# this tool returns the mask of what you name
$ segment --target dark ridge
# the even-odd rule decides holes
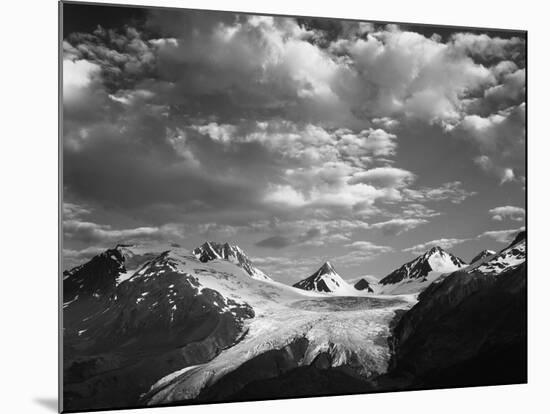
[[[512,246],[520,242],[521,241],[526,240],[526,230],[524,230],[517,234],[513,241],[512,242],[509,246]]]
[[[498,384],[521,383],[526,381],[527,320],[526,263],[502,273],[498,277],[477,273],[455,272],[438,284],[433,284],[420,295],[418,303],[400,319],[392,337],[394,353],[391,364],[391,376],[411,379],[409,387],[451,387]]]
[[[355,289],[360,290],[368,290],[366,291],[372,293],[374,292],[368,281],[364,279],[361,279],[354,285]]]

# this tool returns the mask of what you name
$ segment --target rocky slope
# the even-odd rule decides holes
[[[222,350],[238,341],[245,334],[244,321],[254,316],[254,312],[248,304],[209,288],[199,281],[200,272],[206,272],[213,278],[227,278],[227,268],[205,267],[191,255],[183,251],[165,250],[161,248],[146,254],[137,248],[130,255],[120,247],[101,253],[85,265],[66,273],[64,282],[67,299],[63,311],[64,357],[64,385],[65,409],[120,407],[136,403],[141,393],[145,392],[155,380],[179,368],[211,359]],[[138,255],[145,261],[129,278],[117,285],[121,275]],[[234,268],[233,273],[246,277],[239,268]]]
[[[395,330],[394,344],[395,354],[392,364],[394,376],[410,378],[407,387],[439,387],[518,383],[526,382],[527,320],[526,264],[525,259],[526,241],[524,232],[509,246],[483,262],[453,273],[438,283],[434,283],[420,295],[418,303],[403,316]]]
[[[473,265],[479,262],[483,261],[491,256],[493,256],[496,252],[492,250],[489,250],[485,249],[478,254],[470,261],[470,265]]]
[[[354,288],[361,291],[365,291],[371,293],[375,292],[374,291],[370,284],[366,279],[363,278],[358,281],[358,282],[354,284]]]

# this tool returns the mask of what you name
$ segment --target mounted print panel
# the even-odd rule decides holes
[[[231,12],[62,2],[61,9],[60,69],[62,78],[60,143],[62,154],[61,397],[64,412],[195,404],[520,383],[527,382],[526,205],[526,32],[314,17],[272,16]]]

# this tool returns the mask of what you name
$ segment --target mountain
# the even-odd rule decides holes
[[[450,273],[466,266],[466,263],[461,259],[447,252],[438,246],[432,248],[422,255],[403,265],[385,277],[380,281],[381,289],[381,293],[388,294],[393,294],[416,293],[421,291],[442,275]]]
[[[414,302],[405,298],[383,299],[364,297],[347,284],[354,296],[330,296],[252,277],[247,269],[244,253],[234,248],[220,250],[218,245],[211,243],[191,252],[174,245],[117,246],[99,254],[86,263],[64,273],[63,340],[63,377],[64,409],[69,411],[166,404],[189,401],[219,401],[254,388],[255,384],[286,374],[295,375],[302,368],[343,370],[353,383],[355,377],[366,379],[382,374],[388,369],[390,358],[389,337],[391,324],[397,311],[409,309]],[[335,271],[327,263],[322,274],[343,286]],[[318,386],[318,393],[328,392],[330,384],[325,381]]]
[[[221,289],[208,289],[198,276],[202,272],[209,275],[226,274],[229,265],[234,278],[250,278],[238,267],[227,262],[219,266],[206,268],[188,252],[168,245],[151,246],[118,246],[101,253],[84,264],[64,273],[63,336],[64,353],[63,357],[65,409],[121,407],[134,404],[154,381],[187,364],[206,361],[233,344],[244,334],[244,321],[254,316],[253,308],[247,302],[234,300],[228,292],[220,293]]]
[[[329,261],[327,261],[314,273],[310,276],[293,285],[293,287],[309,291],[323,292],[328,293],[335,293],[343,295],[349,294],[353,294],[354,288],[345,281],[342,278],[336,271]]]
[[[506,248],[502,250],[496,255],[491,256],[484,261],[476,262],[477,265],[469,269],[469,274],[474,272],[478,273],[492,275],[497,275],[517,266],[526,261],[526,232],[524,231],[517,235],[513,242]]]
[[[527,381],[527,304],[526,241],[525,234],[520,234],[509,246],[479,264],[461,269],[449,275],[439,283],[433,283],[419,295],[419,302],[401,318],[394,331],[392,369],[393,376],[410,379],[409,388],[452,387],[522,383]]]
[[[489,257],[494,255],[496,252],[492,250],[489,250],[485,249],[475,256],[470,262],[470,264],[474,264]]]
[[[222,244],[213,242],[205,242],[204,244],[193,250],[193,254],[202,262],[206,263],[212,260],[221,259],[227,260],[242,267],[251,277],[260,280],[264,280],[268,281],[272,280],[263,272],[254,266],[250,260],[242,250],[238,246],[227,243]]]
[[[358,281],[358,282],[354,284],[354,288],[358,290],[365,291],[371,293],[375,292],[374,291],[371,286],[369,282],[365,279],[363,278]]]

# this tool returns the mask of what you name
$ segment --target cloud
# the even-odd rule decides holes
[[[525,230],[524,226],[516,229],[502,230],[487,231],[477,236],[478,239],[485,237],[491,238],[500,243],[510,243],[519,232]]]
[[[91,210],[85,207],[78,204],[64,201],[63,204],[63,216],[64,220],[71,219],[75,219],[90,214]]]
[[[183,226],[179,224],[168,223],[161,226],[146,226],[131,228],[114,228],[108,224],[99,224],[85,218],[93,213],[92,209],[86,207],[76,203],[63,202],[63,229],[64,241],[75,243],[83,243],[87,245],[94,244],[104,246],[116,243],[132,241],[137,242],[145,240],[181,240],[183,237]]]
[[[488,68],[472,59],[473,42],[467,43],[470,38],[454,38],[444,43],[437,37],[426,38],[420,34],[401,30],[395,26],[388,26],[361,38],[336,40],[331,46],[333,54],[349,56],[362,81],[374,90],[370,95],[364,94],[361,109],[374,117],[384,117],[400,115],[433,123],[438,122],[454,122],[462,117],[464,100],[478,91],[493,85],[496,81],[494,75]],[[487,42],[490,46],[496,39],[488,38]],[[364,91],[364,87],[357,85],[358,91]],[[505,44],[507,40],[497,41]]]
[[[312,228],[303,233],[293,237],[278,235],[272,236],[262,240],[256,243],[256,246],[261,247],[280,249],[293,245],[299,244],[306,243],[321,236],[322,232],[319,228]]]
[[[525,41],[518,37],[505,38],[495,37],[491,37],[486,34],[456,33],[452,36],[452,43],[456,49],[470,55],[480,56],[485,59],[508,59],[524,53],[525,47]]]
[[[391,188],[401,188],[410,185],[416,178],[414,174],[409,171],[403,169],[391,167],[379,167],[354,174],[348,182],[351,184],[360,183],[370,184],[376,187]]]
[[[510,107],[484,117],[479,115],[467,115],[462,122],[457,125],[455,133],[472,140],[478,147],[482,154],[474,158],[474,162],[484,171],[497,177],[501,184],[516,181],[517,177],[525,175],[525,145],[526,141],[525,118],[525,103]]]
[[[450,201],[451,203],[458,204],[462,202],[467,198],[477,194],[475,191],[468,191],[462,188],[462,183],[458,181],[451,182],[445,183],[442,186],[433,188],[429,187],[423,187],[419,189],[403,189],[403,193],[408,200],[415,201]]]
[[[96,64],[83,59],[81,60],[63,60],[63,96],[64,102],[72,103],[78,99],[80,94],[91,84],[94,78],[99,74],[101,67]]]
[[[429,208],[422,204],[414,203],[406,205],[402,208],[401,217],[422,218],[426,218],[438,216],[442,214],[433,209]]]
[[[497,207],[489,210],[489,215],[490,213],[492,219],[498,221],[502,221],[507,218],[511,220],[518,221],[523,221],[525,218],[525,209],[520,207],[510,206],[503,206]]]
[[[341,130],[335,131],[339,136],[338,146],[342,148],[343,152],[350,156],[353,155],[372,155],[378,157],[386,157],[394,155],[397,145],[396,140],[397,136],[379,128],[377,129],[369,129],[363,130],[356,134],[346,130]]]
[[[70,269],[88,261],[89,260],[106,249],[100,246],[92,246],[81,250],[69,249],[63,249],[63,266],[64,270]]]
[[[345,246],[352,250],[347,253],[333,258],[332,257],[331,262],[338,265],[347,266],[357,266],[369,261],[382,254],[385,254],[393,251],[392,247],[380,245],[367,241],[356,241]]]
[[[114,229],[109,225],[104,225],[86,221],[74,220],[66,220],[63,224],[64,237],[69,240],[87,243],[109,243],[152,239],[156,240],[161,239],[170,239],[175,238],[180,239],[184,236],[182,230],[179,226],[167,225],[156,227],[142,227],[122,229]]]
[[[272,236],[262,240],[256,243],[257,246],[262,247],[273,248],[278,249],[290,246],[293,242],[292,239],[284,236],[276,235],[278,236]]]
[[[418,219],[410,218],[408,219],[392,219],[384,222],[374,223],[369,227],[376,229],[380,229],[383,233],[387,235],[398,235],[411,230],[419,226],[419,225],[427,223],[428,221],[424,219]]]
[[[404,252],[409,252],[418,255],[425,253],[428,250],[433,247],[438,246],[444,249],[450,249],[456,245],[470,240],[472,239],[445,238],[433,240],[410,247],[402,250]]]
[[[63,43],[65,93],[63,127],[64,199],[82,201],[87,206],[102,206],[102,214],[91,213],[89,208],[67,204],[65,216],[69,249],[93,243],[109,243],[122,238],[164,239],[194,232],[194,236],[223,237],[245,234],[259,241],[257,246],[282,249],[293,245],[350,249],[349,263],[359,263],[389,250],[388,246],[351,245],[358,231],[378,230],[385,234],[400,234],[425,223],[427,218],[440,214],[430,203],[446,201],[457,204],[474,195],[466,181],[443,182],[417,188],[414,183],[423,181],[422,168],[411,171],[396,166],[407,158],[408,132],[417,126],[443,127],[442,140],[463,137],[468,157],[504,182],[521,181],[525,174],[521,166],[522,129],[524,122],[524,40],[481,36],[429,37],[393,26],[347,23],[330,30],[297,19],[199,11],[171,12],[153,9],[143,25],[109,30],[99,27],[91,33],[71,33]],[[292,259],[303,272],[318,264]]]

